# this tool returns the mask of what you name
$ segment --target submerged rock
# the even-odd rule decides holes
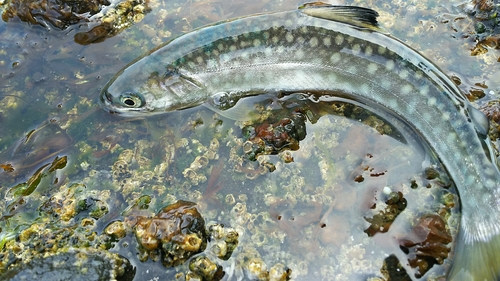
[[[152,218],[140,216],[136,218],[137,220],[134,227],[134,232],[139,243],[147,256],[154,257],[160,252],[162,257],[162,262],[164,266],[169,267],[180,265],[192,256],[203,251],[206,247],[207,241],[207,236],[204,219],[198,211],[195,203],[180,200],[175,203],[163,208],[157,215]]]
[[[287,149],[294,151],[299,149],[299,142],[303,140],[306,136],[306,124],[305,126],[306,117],[300,113],[294,112],[288,117],[286,117],[274,123],[271,123],[267,121],[261,124],[250,125],[243,128],[244,134],[248,135],[248,140],[243,147],[244,153],[248,155],[249,159],[254,160],[260,155],[275,154]]]
[[[50,25],[59,29],[66,29],[68,26],[82,22],[88,21],[87,18],[99,12],[103,6],[107,6],[111,3],[107,0],[74,1],[46,0],[29,1],[23,0],[12,0],[2,14],[2,19],[6,22],[15,17],[17,17],[22,21],[35,25],[41,25],[47,27],[50,23]]]
[[[452,249],[447,245],[452,242],[452,238],[447,229],[445,221],[440,216],[433,214],[421,216],[419,222],[405,238],[400,241],[400,247],[409,257],[408,261],[411,267],[419,269],[415,276],[419,278],[422,276],[431,268],[436,264],[442,264],[444,260],[448,258],[449,253]]]
[[[84,281],[105,281],[109,280],[126,281],[134,280],[135,270],[126,258],[105,251],[101,251],[90,249],[70,249],[69,251],[45,257],[38,257],[34,259],[10,269],[5,274],[0,275],[0,279],[5,281],[30,280],[46,280],[57,281],[61,280]]]
[[[96,0],[78,1],[56,0],[38,0],[34,1],[20,0],[11,0],[6,7],[2,15],[2,19],[7,22],[13,19],[17,18],[32,25],[39,25],[50,29],[52,27],[60,30],[64,30],[73,25],[85,23],[89,23],[92,25],[90,30],[77,33],[74,38],[75,42],[82,45],[101,42],[108,38],[113,36],[143,19],[146,13],[150,11],[147,0],[126,0],[120,1]]]

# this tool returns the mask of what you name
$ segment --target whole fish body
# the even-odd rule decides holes
[[[191,107],[214,99],[219,101],[267,92],[294,92],[317,91],[339,92],[345,97],[359,102],[382,107],[403,119],[422,135],[445,166],[457,186],[461,199],[462,215],[453,264],[448,276],[448,280],[498,280],[500,269],[500,174],[490,141],[487,136],[488,122],[485,116],[472,106],[452,81],[433,64],[414,50],[380,30],[376,23],[377,13],[372,10],[358,7],[318,5],[306,5],[294,11],[257,15],[226,21],[196,30],[175,39],[134,61],[122,70],[106,85],[101,94],[101,101],[109,111],[127,116],[148,115]]]

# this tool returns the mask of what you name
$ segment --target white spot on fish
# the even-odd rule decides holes
[[[309,45],[313,48],[317,47],[318,43],[318,39],[316,37],[312,37],[309,41]]]
[[[355,55],[359,55],[359,54],[361,50],[361,48],[359,44],[354,44],[352,47],[352,53]]]
[[[399,107],[398,103],[396,99],[391,99],[387,100],[388,103],[391,108],[397,108]]]
[[[428,105],[430,106],[434,106],[436,105],[437,99],[434,97],[430,97],[427,102]]]
[[[352,65],[346,70],[349,72],[353,74],[356,74],[358,71],[358,69],[356,65]]]
[[[385,65],[388,70],[393,70],[395,66],[395,62],[392,60],[387,60]]]
[[[344,37],[340,34],[338,34],[335,38],[335,42],[337,45],[341,45],[344,41]]]
[[[331,45],[331,38],[329,37],[324,37],[323,39],[323,43],[326,47],[330,47]]]
[[[335,64],[339,62],[341,60],[341,56],[340,54],[336,52],[337,53],[332,54],[331,58],[330,56],[330,61]]]
[[[417,72],[416,70],[415,77],[417,79],[422,79],[423,77],[423,72],[419,70]]]
[[[370,89],[370,86],[367,84],[363,84],[362,86],[361,84],[360,90],[361,92],[365,94],[365,95],[369,93]]]
[[[203,59],[201,56],[198,56],[196,59],[196,61],[199,63],[197,64],[202,64],[204,60]]]
[[[371,56],[373,54],[373,50],[371,46],[367,46],[365,49],[365,55],[367,56]]]
[[[424,86],[420,87],[420,93],[423,95],[428,95],[429,91],[429,85],[422,85]]]
[[[383,86],[386,89],[390,89],[391,87],[392,86],[390,81],[386,79],[385,79],[381,81],[382,88]]]
[[[490,188],[494,187],[495,186],[495,182],[491,179],[486,179],[488,180],[484,181],[485,185]],[[494,174],[489,174],[492,175]],[[490,168],[489,170],[491,170]]]
[[[367,68],[368,73],[373,74],[371,75],[375,74],[378,69],[378,65],[375,63],[370,63]]]
[[[455,134],[449,134],[446,138],[448,143],[454,143],[457,139],[457,135]]]
[[[277,44],[279,42],[279,38],[277,36],[273,36],[271,39],[271,40],[273,44]]]
[[[229,55],[227,54],[221,54],[220,57],[221,64],[228,61],[229,59]]]
[[[224,44],[220,43],[219,43],[217,47],[219,51],[223,51],[225,47]]]
[[[450,113],[445,111],[445,112],[442,113],[443,120],[448,121],[449,121],[450,117]]]
[[[305,55],[303,50],[300,49],[296,51],[295,56],[297,59],[303,59]]]
[[[255,39],[253,42],[253,46],[255,47],[259,47],[261,45],[261,41],[259,39]]]
[[[409,74],[409,72],[405,69],[404,69],[400,71],[399,74],[400,78],[404,79],[408,79],[407,78]]]
[[[289,43],[291,43],[294,39],[294,37],[289,31],[285,36],[286,41]]]
[[[429,112],[424,112],[422,115],[423,119],[428,120],[430,120],[432,118]]]
[[[337,76],[333,73],[331,73],[328,77],[329,80],[332,84],[337,81]]]
[[[215,60],[213,59],[209,59],[207,62],[207,68],[216,68],[217,64]]]
[[[405,95],[407,95],[411,93],[413,88],[412,87],[410,84],[408,84],[404,85],[401,89],[401,93]]]
[[[235,45],[231,45],[229,48],[230,51],[233,52],[237,50],[237,47]]]
[[[377,50],[379,54],[383,55],[387,50],[387,48],[382,46],[378,46],[378,50]]]

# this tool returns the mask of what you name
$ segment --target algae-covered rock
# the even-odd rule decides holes
[[[86,249],[70,249],[69,251],[52,255],[44,258],[40,257],[21,264],[11,269],[4,274],[0,276],[1,280],[11,281],[24,280],[46,280],[57,281],[62,280],[83,281],[100,280],[105,281],[109,280],[126,281],[133,280],[135,274],[135,270],[127,259],[116,254],[112,254],[106,251],[102,251]]]

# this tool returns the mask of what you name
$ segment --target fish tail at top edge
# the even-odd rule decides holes
[[[479,241],[467,242],[464,238],[464,229],[462,228],[458,236],[457,242],[455,246],[455,255],[453,258],[453,265],[448,275],[447,280],[456,281],[500,281],[500,234],[497,234],[491,237],[490,241]]]

